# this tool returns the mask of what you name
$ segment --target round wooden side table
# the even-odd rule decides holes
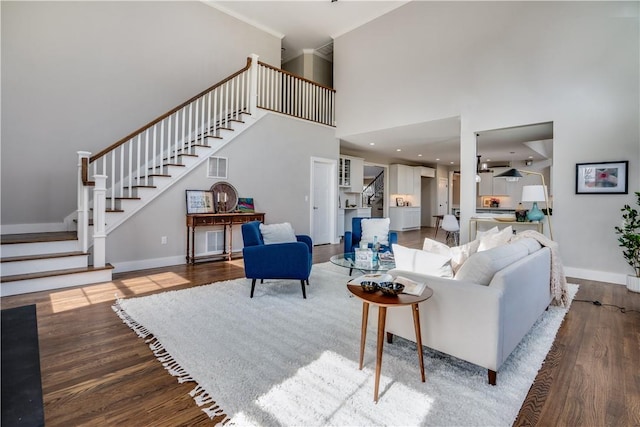
[[[370,304],[375,304],[378,308],[378,322],[377,345],[374,397],[374,401],[378,402],[379,387],[384,339],[384,335],[386,319],[386,311],[388,307],[394,307],[411,306],[413,316],[419,362],[422,382],[425,382],[425,376],[423,356],[421,336],[419,314],[419,303],[429,299],[433,294],[433,290],[427,286],[421,295],[417,296],[406,294],[400,294],[396,296],[388,296],[383,294],[379,291],[371,293],[364,292],[360,285],[347,284],[347,288],[352,294],[363,301],[361,335],[360,351],[359,360],[359,369],[362,370],[366,337],[368,314]]]

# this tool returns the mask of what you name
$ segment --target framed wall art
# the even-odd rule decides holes
[[[240,212],[252,213],[255,212],[254,203],[253,198],[238,198],[237,210]]]
[[[186,190],[186,202],[187,214],[210,213],[215,213],[213,198],[213,194],[211,191],[199,190]]]
[[[580,163],[576,164],[576,183],[575,194],[628,194],[628,161],[617,161],[615,162],[585,163]]]

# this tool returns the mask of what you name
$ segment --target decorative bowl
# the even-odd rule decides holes
[[[360,283],[360,285],[364,292],[370,293],[374,292],[378,290],[378,283],[371,281],[364,281]]]
[[[393,296],[395,296],[403,292],[405,286],[403,284],[391,282],[381,282],[378,286],[382,293],[386,295]]]

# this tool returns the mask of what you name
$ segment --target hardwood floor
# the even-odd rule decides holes
[[[37,304],[42,379],[46,426],[113,425],[148,426],[213,425],[188,394],[194,387],[191,383],[180,384],[162,368],[142,339],[138,338],[111,310],[115,295],[129,297],[191,287],[244,276],[242,260],[176,266],[117,274],[112,282],[95,285],[1,298],[2,309],[30,304]],[[629,293],[624,286],[583,280],[571,279],[582,286],[576,298],[590,302],[575,301],[559,331],[556,341],[516,421],[515,425],[610,426],[640,426],[640,312],[640,294]],[[433,237],[433,228],[399,233],[400,244],[420,248],[424,237]],[[341,252],[341,245],[323,245],[314,248],[314,262],[326,262],[332,254]],[[627,308],[626,314],[608,304]],[[600,301],[603,305],[593,305],[594,300]]]

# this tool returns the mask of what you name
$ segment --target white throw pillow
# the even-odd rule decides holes
[[[477,231],[476,234],[476,240],[481,240],[483,237],[488,236],[492,234],[495,234],[499,232],[499,230],[497,226],[494,226],[494,227],[488,230],[484,231]]]
[[[480,244],[480,240],[475,240],[470,242],[463,245],[450,248],[451,264],[454,273],[458,271],[459,269],[465,262],[470,256],[477,252]]]
[[[390,225],[390,218],[369,218],[361,220],[361,227],[362,231],[361,236],[361,242],[373,243],[374,236],[377,236],[377,241],[382,245],[388,246],[389,244],[388,238]]]
[[[425,237],[423,244],[423,250],[426,251],[446,256],[451,259],[451,266],[454,273],[458,270],[465,261],[473,254],[477,252],[480,242],[479,240],[475,240],[466,244],[454,247],[450,247],[442,243]]]
[[[501,230],[497,233],[493,233],[485,236],[480,239],[480,243],[478,247],[477,251],[480,252],[500,246],[509,243],[510,239],[512,238],[513,234],[512,226],[509,226]]]
[[[439,254],[447,256],[450,256],[451,248],[445,244],[429,238],[425,238],[423,244],[423,251]]]
[[[297,240],[294,230],[290,223],[286,222],[285,223],[275,224],[260,224],[259,227],[265,244],[272,244],[292,242],[296,242]]]
[[[453,278],[453,273],[450,261],[450,257],[436,253],[428,252],[417,249],[408,248],[397,244],[393,244],[393,250],[395,263],[397,269],[428,275],[447,278]]]

